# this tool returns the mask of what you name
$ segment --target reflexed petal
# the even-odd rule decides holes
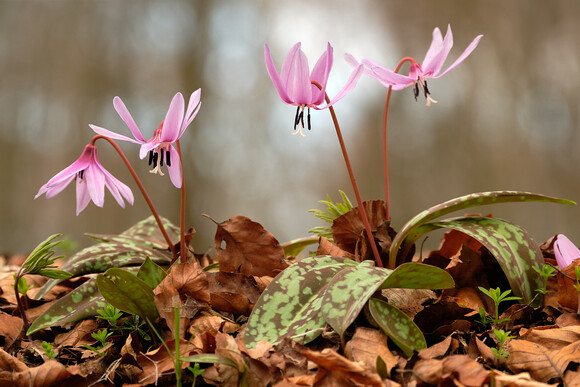
[[[441,32],[438,27],[433,30],[433,39],[430,47],[422,63],[422,67],[425,74],[429,76],[437,74],[443,65],[453,45],[453,37],[450,25],[448,25],[447,33],[443,40]]]
[[[148,142],[146,143],[141,145],[139,155],[140,159],[144,159],[150,151],[156,148],[159,144],[160,143],[155,142],[151,141],[153,142]]]
[[[267,45],[265,45],[264,53],[266,66],[269,75],[282,101],[289,104],[292,102],[278,73],[273,62],[269,49]]]
[[[98,134],[109,137],[109,138],[118,140],[127,141],[134,143],[141,144],[142,142],[138,140],[130,138],[126,136],[116,133],[104,128],[95,125],[89,124],[90,127]]]
[[[563,269],[571,264],[575,259],[580,258],[580,251],[576,245],[572,242],[565,236],[563,234],[559,234],[554,244],[554,254],[559,267]]]
[[[387,87],[392,86],[393,90],[400,90],[413,84],[417,80],[411,77],[396,73],[389,69],[372,61],[364,59],[363,63],[365,67],[368,71],[365,71],[368,75],[380,81],[383,85]]]
[[[316,85],[311,85],[312,91],[312,99],[311,103],[314,105],[318,105],[324,102],[326,85],[333,63],[333,49],[329,42],[327,45],[327,49],[321,56],[315,65],[310,76],[310,80],[318,82],[322,87],[320,90]]]
[[[345,53],[344,55],[345,59],[349,65],[350,65],[354,68],[358,67],[360,64],[354,57],[353,55],[349,53]]]
[[[459,65],[462,61],[466,59],[477,46],[483,35],[478,35],[468,46],[464,51],[456,60],[453,64],[446,69],[443,73],[439,74],[436,76],[434,76],[434,78],[438,78],[446,74],[450,71],[452,70]]]
[[[119,205],[123,208],[125,208],[123,197],[127,200],[127,202],[133,205],[134,199],[132,192],[130,188],[117,179],[105,169],[101,165],[101,171],[105,177],[105,185],[109,190]]]
[[[116,96],[113,101],[114,108],[122,119],[126,124],[132,133],[136,140],[141,142],[145,142],[146,140],[139,129],[128,110],[123,102],[120,97]]]
[[[180,138],[185,130],[191,123],[198,113],[201,106],[200,97],[201,93],[201,89],[197,89],[196,91],[191,94],[189,101],[187,110],[184,119],[181,131],[178,138]]]
[[[352,72],[346,84],[332,100],[325,106],[320,108],[314,107],[314,108],[319,110],[324,109],[331,106],[337,102],[347,94],[355,87],[358,80],[363,73],[364,66],[361,64]]]
[[[160,142],[173,142],[177,140],[181,131],[181,125],[183,121],[184,115],[184,107],[185,105],[183,95],[178,91],[173,98],[165,118],[163,122],[163,126],[161,131]]]
[[[312,86],[310,80],[309,67],[307,58],[303,52],[300,49],[297,53],[297,57],[293,67],[290,69],[289,78],[289,83],[286,88],[287,91],[292,101],[297,104],[303,104],[308,105],[312,103]]]
[[[76,200],[77,204],[76,215],[78,216],[87,206],[90,201],[90,195],[87,188],[87,184],[81,179],[77,179],[76,186]]]
[[[181,188],[182,184],[182,178],[181,161],[178,153],[174,147],[170,145],[169,153],[170,151],[171,165],[167,167],[171,181],[176,188]]]

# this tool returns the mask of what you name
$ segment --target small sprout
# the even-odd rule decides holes
[[[116,326],[119,318],[122,317],[123,313],[118,309],[110,304],[107,304],[104,309],[101,309],[97,310],[98,316],[96,317],[109,321],[110,325]]]
[[[57,353],[53,350],[53,346],[49,343],[45,341],[43,341],[41,345],[45,352],[47,357],[48,357],[48,360],[55,358],[57,355]]]
[[[28,286],[26,279],[24,277],[20,277],[17,283],[18,291],[18,293],[24,296],[28,293],[27,292],[33,288],[33,286]],[[16,272],[14,275],[14,279],[16,279]]]
[[[349,199],[343,191],[339,189],[339,192],[343,200],[343,203],[333,203],[331,200],[329,195],[327,195],[327,200],[320,200],[319,203],[327,205],[327,210],[312,209],[307,211],[314,214],[318,218],[328,223],[332,224],[335,219],[348,212],[352,209],[352,204]],[[313,233],[326,238],[332,241],[333,238],[330,226],[318,226],[309,230],[309,233]]]
[[[499,319],[499,304],[504,301],[519,300],[522,298],[520,297],[512,296],[508,296],[511,292],[511,290],[507,290],[502,293],[499,287],[495,289],[490,288],[489,291],[480,286],[479,289],[481,291],[492,299],[494,303],[495,307],[495,313],[494,317],[490,319],[490,322],[497,325],[498,324],[505,321],[507,321],[510,319]]]
[[[539,269],[535,266],[532,267],[535,271],[543,277],[543,284],[542,288],[536,289],[536,291],[542,294],[546,294],[552,291],[550,291],[546,289],[547,285],[547,281],[549,277],[557,275],[556,274],[556,269],[552,266],[548,264],[544,264],[541,269]]]
[[[106,351],[102,352],[101,351],[104,347],[108,345],[110,343],[106,340],[113,334],[112,332],[108,332],[106,328],[96,332],[92,333],[91,335],[94,339],[98,341],[100,345],[96,347],[95,347],[85,344],[84,347],[98,354],[99,356],[104,357],[107,353]]]
[[[510,354],[502,349],[507,340],[516,337],[510,335],[511,331],[508,331],[493,329],[494,334],[498,340],[498,344],[497,348],[490,348],[494,355],[499,361],[501,358],[507,358]]]
[[[482,325],[485,330],[487,326],[487,325],[493,322],[493,318],[487,315],[484,308],[481,305],[479,308],[479,317],[477,320],[476,318],[476,322]]]
[[[189,366],[186,368],[193,373],[194,378],[192,384],[192,386],[195,386],[196,382],[198,376],[202,375],[205,371],[204,369],[200,369],[199,363],[195,363],[193,367]]]

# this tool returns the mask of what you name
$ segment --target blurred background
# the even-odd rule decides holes
[[[431,41],[433,28],[452,26],[455,43],[445,67],[453,62],[477,34],[484,34],[479,46],[456,70],[428,84],[437,105],[425,107],[424,100],[414,101],[411,88],[393,93],[389,122],[389,159],[393,226],[398,229],[415,214],[435,204],[471,192],[503,189],[524,190],[580,201],[579,168],[580,2],[562,0],[464,1],[382,1],[378,0],[272,1],[151,1],[1,0],[0,5],[0,254],[27,253],[49,234],[64,233],[83,246],[91,242],[83,233],[119,233],[150,214],[147,207],[113,149],[105,142],[98,142],[100,159],[105,167],[134,190],[135,205],[122,210],[108,193],[102,210],[91,203],[77,218],[74,184],[53,199],[33,198],[47,180],[74,161],[93,135],[87,124],[95,124],[130,136],[130,132],[113,109],[112,98],[120,95],[147,139],[165,116],[171,98],[179,90],[188,98],[195,89],[202,87],[202,110],[182,138],[187,191],[187,224],[198,230],[193,242],[198,253],[211,248],[216,225],[200,215],[205,212],[218,222],[240,214],[259,222],[282,242],[307,235],[308,229],[322,223],[306,210],[323,207],[316,202],[327,196],[338,201],[341,188],[355,201],[328,110],[312,112],[312,130],[305,139],[291,135],[295,109],[281,102],[265,70],[263,46],[268,42],[278,69],[291,46],[300,40],[312,67],[329,42],[334,46],[334,65],[327,89],[331,97],[342,88],[351,71],[343,56],[347,52],[394,68],[403,56],[412,56],[421,62]],[[362,77],[354,91],[335,106],[363,199],[382,199],[381,126],[386,89],[372,78]],[[556,233],[566,233],[576,244],[580,244],[580,208],[560,205],[515,203],[473,209],[520,224],[540,243]],[[160,214],[179,224],[179,191],[172,186],[168,176],[151,175],[135,144],[120,143],[142,178]]]

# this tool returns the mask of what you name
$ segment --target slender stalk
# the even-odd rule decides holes
[[[181,149],[179,140],[177,140],[176,145],[177,151],[179,155],[181,172],[182,177],[181,188],[180,214],[180,248],[181,262],[184,263],[187,261],[187,247],[185,241],[185,200],[186,196],[185,187],[185,179],[183,171],[183,163]]]
[[[109,142],[117,152],[125,164],[140,190],[152,213],[157,223],[159,228],[165,239],[175,259],[178,257],[178,254],[158,214],[153,204],[142,183],[129,161],[126,157],[123,152],[120,148],[111,138],[101,135],[96,135],[91,139],[90,144],[94,145],[97,140],[102,138]]]
[[[387,145],[387,126],[388,112],[390,103],[390,99],[392,90],[392,86],[389,86],[386,99],[384,112],[383,125],[383,156],[384,178],[385,199],[386,213],[386,221],[391,221],[390,212],[389,189],[388,168]],[[402,65],[407,61],[413,63],[416,61],[410,57],[404,57],[398,64],[394,72],[397,73]]]
[[[336,115],[332,106],[330,106],[329,109],[336,131],[347,169],[355,195],[364,226],[377,266],[378,267],[383,267],[383,266],[372,232],[365,209],[364,209],[361,197],[351,165]],[[310,81],[319,88],[322,89],[321,85],[315,81]],[[330,103],[330,99],[325,92],[325,99],[327,103]]]
[[[23,274],[22,273],[22,266],[17,273],[15,279],[15,285],[14,287],[15,295],[20,316],[21,316],[23,322],[23,326],[22,329],[25,335],[28,330],[30,324],[26,315],[25,310],[22,299],[18,290],[18,285],[20,278],[22,278]]]

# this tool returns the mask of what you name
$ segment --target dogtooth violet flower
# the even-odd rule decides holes
[[[568,238],[562,234],[558,234],[555,241],[553,246],[555,258],[560,269],[563,269],[568,266],[576,259],[580,258],[580,249],[572,242]]]
[[[91,200],[99,207],[104,207],[105,187],[109,190],[119,205],[124,208],[124,199],[132,205],[134,201],[134,197],[130,188],[117,179],[102,166],[99,161],[97,155],[97,149],[95,145],[87,144],[79,158],[69,166],[57,174],[44,185],[40,189],[34,199],[46,193],[46,198],[50,198],[56,195],[66,188],[73,180],[76,180],[76,197],[77,207],[76,212],[77,216],[83,211]]]
[[[286,103],[297,107],[294,123],[294,129],[299,128],[298,132],[292,134],[300,133],[301,138],[305,136],[303,132],[304,126],[304,110],[308,107],[307,124],[309,130],[311,129],[310,118],[310,108],[320,110],[330,107],[351,91],[355,86],[363,71],[363,65],[357,66],[350,76],[346,84],[329,103],[321,107],[325,100],[325,94],[327,82],[333,63],[333,48],[328,42],[327,49],[320,57],[310,73],[307,59],[301,48],[301,43],[297,42],[286,55],[279,74],[276,69],[267,44],[264,49],[265,62],[268,73],[282,101]],[[321,87],[316,86],[312,81],[318,83]]]
[[[453,44],[453,37],[450,25],[449,25],[444,39],[439,28],[434,28],[432,42],[421,64],[417,63],[414,59],[410,58],[411,63],[408,75],[399,74],[371,60],[365,59],[362,62],[365,68],[365,73],[381,82],[386,87],[392,86],[392,90],[400,90],[413,85],[415,98],[416,100],[421,90],[425,96],[427,106],[438,102],[430,97],[430,92],[427,85],[427,78],[439,78],[455,68],[464,60],[466,59],[477,46],[483,35],[479,35],[473,40],[459,57],[445,70],[441,72],[444,63],[448,56]],[[353,66],[358,66],[359,64],[355,58],[350,54],[345,54],[346,60]]]
[[[165,118],[149,140],[146,140],[120,97],[116,96],[113,100],[114,107],[133,135],[134,139],[95,125],[88,125],[97,133],[114,139],[141,144],[139,156],[142,160],[149,153],[149,163],[152,167],[150,173],[158,173],[163,176],[161,168],[165,162],[171,181],[175,187],[181,188],[182,180],[181,160],[173,144],[181,137],[186,129],[196,116],[201,106],[200,98],[201,88],[192,93],[186,111],[184,97],[180,92],[176,93],[171,102]]]

